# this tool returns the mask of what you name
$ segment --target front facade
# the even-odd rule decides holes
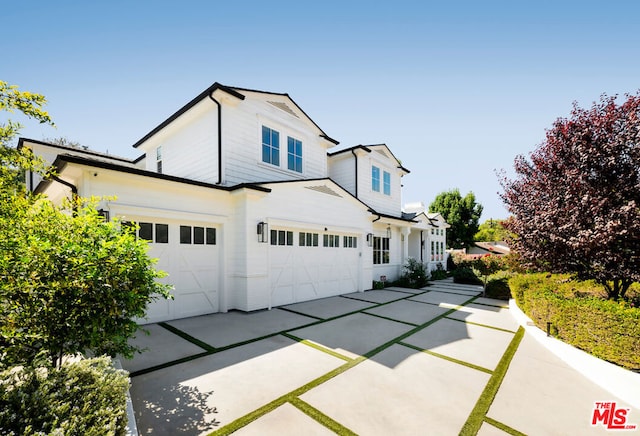
[[[151,257],[158,258],[158,267],[170,274],[165,280],[174,286],[174,300],[156,301],[149,307],[147,323],[236,309],[249,311],[369,289],[375,279],[395,280],[409,255],[422,260],[431,270],[445,253],[437,241],[444,240],[445,225],[424,213],[404,213],[401,206],[401,178],[408,173],[385,144],[362,146],[329,152],[339,143],[324,133],[288,95],[228,87],[215,83],[134,144],[141,157],[130,160],[85,150],[64,147],[22,138],[19,147],[28,147],[58,168],[55,180],[42,180],[35,174],[26,174],[29,189],[47,194],[54,203],[72,195],[110,197],[99,204],[105,215],[138,224],[138,236],[149,240]]]

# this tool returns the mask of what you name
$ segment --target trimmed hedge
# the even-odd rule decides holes
[[[632,307],[628,302],[607,300],[593,295],[599,293],[598,286],[592,282],[579,282],[570,280],[567,275],[538,274],[518,274],[509,280],[511,292],[518,305],[534,322],[540,328],[546,331],[547,321],[551,323],[551,334],[564,341],[597,357],[635,371],[640,370],[640,308]]]
[[[0,372],[0,434],[5,435],[124,435],[126,431],[127,416],[126,411],[126,394],[129,384],[127,371],[114,369],[108,356],[63,364],[60,369],[43,367],[33,368],[18,366]]]

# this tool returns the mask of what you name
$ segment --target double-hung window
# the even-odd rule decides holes
[[[390,264],[389,242],[389,238],[383,237],[374,237],[373,244],[373,264]]]
[[[157,173],[162,173],[162,146],[158,146],[156,150],[156,165]]]
[[[385,171],[383,173],[383,193],[386,195],[391,195],[391,186],[390,173]]]
[[[279,132],[268,127],[262,125],[262,161],[276,166],[280,166],[279,153]]]
[[[302,173],[302,141],[290,137],[287,138],[288,150],[288,169],[297,172]]]
[[[372,190],[376,192],[380,192],[380,170],[377,166],[372,166]]]

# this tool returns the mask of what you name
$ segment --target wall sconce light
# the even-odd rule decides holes
[[[368,233],[366,236],[367,245],[370,247],[374,246],[373,245],[373,235],[372,233]]]
[[[390,225],[389,225],[386,230],[387,239],[388,237],[390,240],[392,235],[391,230]]]
[[[98,215],[104,218],[104,221],[108,222],[110,219],[110,215],[109,211],[103,209],[99,209],[98,211]]]
[[[257,224],[257,228],[258,242],[263,243],[269,242],[268,241],[268,224],[264,222],[260,222]]]

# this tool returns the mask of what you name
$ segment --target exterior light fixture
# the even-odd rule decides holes
[[[389,225],[386,230],[386,234],[387,238],[391,239],[392,234],[391,231],[390,225]]]
[[[373,235],[372,233],[368,233],[366,236],[367,245],[370,247],[374,246],[373,245]]]
[[[269,242],[268,241],[268,224],[264,222],[260,222],[257,224],[257,228],[258,242],[263,243]]]
[[[103,209],[99,209],[98,211],[98,215],[104,218],[104,221],[109,221],[110,219],[110,215],[109,211]]]

